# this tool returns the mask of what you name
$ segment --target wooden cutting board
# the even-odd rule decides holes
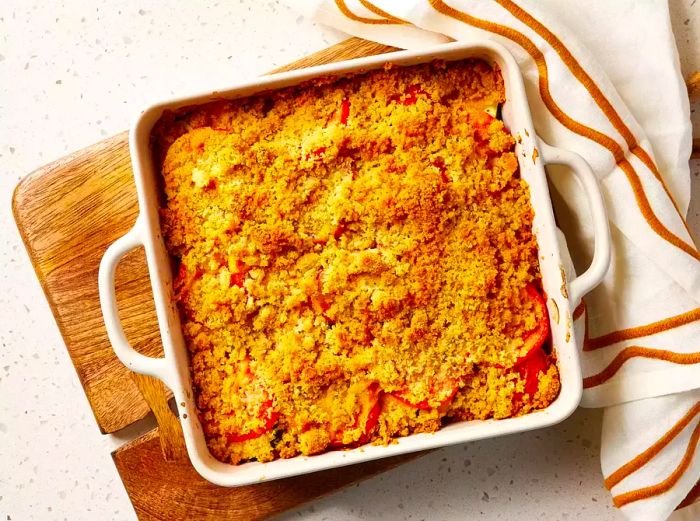
[[[98,301],[97,278],[99,263],[106,248],[133,225],[138,209],[128,151],[127,134],[123,133],[43,167],[24,179],[16,188],[13,200],[14,215],[31,259],[101,431],[111,433],[133,424],[151,412],[156,416],[158,427],[116,450],[112,457],[140,520],[168,520],[261,519],[275,515],[410,460],[417,455],[401,456],[304,476],[232,489],[217,487],[205,481],[194,471],[184,451],[181,429],[167,401],[169,393],[157,380],[132,374],[116,359],[107,338]],[[150,356],[163,356],[143,251],[138,249],[123,259],[117,271],[117,296],[122,322],[130,342],[141,352]],[[353,38],[279,69],[287,70],[387,52],[393,49],[371,42]],[[688,500],[696,499],[698,489]]]

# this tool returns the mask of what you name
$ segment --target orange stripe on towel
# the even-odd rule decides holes
[[[350,19],[354,21],[368,24],[381,25],[391,25],[401,23],[393,20],[384,18],[378,19],[362,17],[357,15],[350,10],[344,0],[335,0],[336,5],[343,15]]]
[[[623,341],[648,336],[679,327],[695,321],[700,320],[700,307],[687,312],[641,326],[616,331],[594,338],[585,338],[583,351],[593,351]]]
[[[607,381],[615,375],[626,361],[636,357],[659,360],[677,364],[687,365],[700,363],[700,352],[690,353],[680,353],[666,350],[656,349],[638,346],[630,346],[620,351],[608,366],[600,372],[592,376],[583,379],[583,388],[589,388],[597,386]]]
[[[609,490],[630,475],[645,465],[675,438],[678,434],[684,430],[687,426],[700,412],[700,402],[698,402],[656,442],[643,452],[608,476],[604,481],[605,487]]]
[[[700,423],[697,424],[693,432],[687,448],[679,465],[665,480],[657,484],[647,487],[630,491],[613,497],[613,502],[615,506],[619,508],[632,502],[650,498],[664,493],[671,489],[683,475],[690,465],[694,456],[700,436]]]
[[[663,225],[654,212],[645,193],[641,180],[631,164],[626,159],[618,162],[618,164],[625,174],[632,188],[636,202],[642,214],[649,225],[655,233],[671,244],[675,246],[697,260],[700,260],[700,252],[693,246],[684,241]],[[684,226],[687,228],[684,221]]]
[[[692,241],[692,235],[686,219],[676,201],[671,194],[656,165],[647,152],[637,144],[631,150],[632,153],[639,158],[642,163],[647,167],[658,181],[659,181],[667,195],[672,202],[675,208],[677,213],[681,220]]]
[[[637,142],[632,132],[601,90],[560,39],[545,26],[526,11],[511,0],[494,0],[500,5],[531,28],[541,37],[549,43],[572,73],[586,89],[613,126],[622,136],[631,152],[643,162],[663,187],[667,195],[674,205],[687,230],[687,224],[659,171],[649,155]]]
[[[645,194],[641,180],[633,167],[625,157],[625,153],[621,146],[612,138],[573,119],[569,116],[556,104],[549,90],[547,65],[543,54],[533,42],[522,33],[510,27],[474,17],[445,4],[442,0],[428,0],[433,8],[445,15],[473,26],[500,35],[517,43],[532,57],[536,64],[539,75],[539,91],[544,103],[556,119],[570,130],[599,144],[609,150],[626,176],[632,187],[636,201],[641,213],[653,231],[665,240],[683,251],[700,262],[700,253],[693,247],[669,230],[656,216]]]
[[[405,21],[393,16],[385,11],[376,6],[368,0],[358,0],[366,9],[379,16],[398,24],[406,24]]]

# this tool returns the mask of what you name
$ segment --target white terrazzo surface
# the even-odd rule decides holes
[[[341,34],[310,23],[277,2],[160,0],[147,2],[132,0],[0,0],[0,289],[0,520],[131,520],[136,518],[110,457],[110,451],[148,427],[142,424],[116,436],[103,436],[99,432],[18,235],[10,211],[11,192],[19,179],[44,163],[126,129],[133,114],[152,99],[251,77],[343,39]],[[581,410],[562,425],[548,430],[441,450],[284,517],[315,520],[402,519],[525,519],[614,520],[622,518],[610,505],[609,495],[602,487],[598,460],[600,412]],[[675,28],[685,73],[700,69],[700,6],[693,0],[671,0]],[[700,182],[697,162],[693,165],[694,195],[690,216],[696,230],[700,230]]]

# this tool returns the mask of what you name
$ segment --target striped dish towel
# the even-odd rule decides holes
[[[294,7],[315,20],[360,37],[403,48],[419,48],[453,40],[492,39],[507,47],[522,68],[537,133],[550,144],[575,151],[587,159],[600,180],[608,208],[614,245],[612,266],[604,282],[575,309],[576,327],[581,346],[584,377],[584,407],[604,407],[601,463],[606,485],[614,503],[631,520],[666,520],[700,479],[700,456],[696,451],[700,431],[700,256],[684,223],[690,196],[689,158],[691,142],[688,100],[680,71],[666,0],[592,0],[582,3],[572,0],[521,1],[497,0],[287,0]],[[557,210],[576,267],[581,271],[591,257],[592,233],[585,204],[572,176],[553,176],[554,188],[561,200]],[[679,519],[700,519],[700,507],[681,509]]]

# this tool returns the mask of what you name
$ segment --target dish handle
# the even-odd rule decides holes
[[[101,261],[99,269],[98,284],[100,303],[107,334],[115,353],[122,363],[132,371],[158,378],[167,384],[168,367],[165,358],[154,358],[146,356],[136,351],[129,343],[124,332],[118,313],[118,305],[116,300],[115,281],[116,268],[120,261],[127,253],[144,244],[141,238],[138,221],[132,229],[109,246]]]
[[[588,269],[580,275],[569,281],[569,299],[573,306],[577,306],[581,298],[592,290],[602,281],[608,270],[611,259],[611,241],[609,224],[603,198],[598,181],[587,161],[577,153],[549,145],[539,139],[541,159],[547,164],[557,164],[570,167],[581,183],[588,202],[589,209],[591,213],[594,235],[594,252],[592,261]]]

